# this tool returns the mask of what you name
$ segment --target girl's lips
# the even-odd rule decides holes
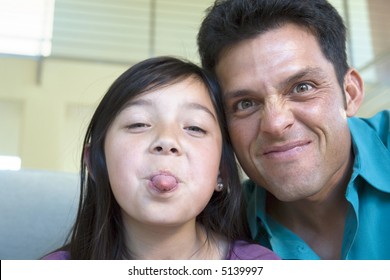
[[[171,191],[176,188],[178,184],[178,180],[177,179],[174,175],[167,173],[160,173],[153,176],[152,176],[150,180],[153,188],[160,192],[167,192]]]

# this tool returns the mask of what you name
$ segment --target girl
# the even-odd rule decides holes
[[[220,92],[216,82],[203,70],[192,63],[170,57],[159,57],[146,60],[135,65],[122,74],[111,86],[94,113],[85,137],[81,173],[81,190],[78,214],[69,243],[55,252],[48,255],[43,259],[279,259],[276,255],[262,246],[237,240],[244,238],[246,221],[241,216],[241,190],[238,169],[227,132]]]

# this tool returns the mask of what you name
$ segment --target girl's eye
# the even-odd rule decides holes
[[[293,93],[303,93],[308,91],[312,89],[313,88],[310,84],[306,83],[303,83],[299,84],[293,88]]]
[[[150,125],[143,123],[132,123],[134,124],[127,125],[126,128],[129,129],[138,129],[150,127]]]
[[[185,128],[187,130],[191,132],[200,133],[205,134],[206,132],[205,130],[197,126],[189,126]]]
[[[237,110],[245,110],[255,105],[254,101],[252,100],[247,99],[239,101],[236,105]]]

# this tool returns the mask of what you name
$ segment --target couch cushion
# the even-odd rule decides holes
[[[37,170],[23,170],[21,171],[0,171],[0,259],[39,259],[45,254],[63,245],[64,242],[73,224],[77,210],[79,195],[79,178],[78,174]]]

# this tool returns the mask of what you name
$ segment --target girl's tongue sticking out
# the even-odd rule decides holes
[[[160,174],[152,177],[151,180],[153,187],[162,192],[168,192],[175,188],[176,187],[178,183],[176,178],[172,175],[166,174]]]

